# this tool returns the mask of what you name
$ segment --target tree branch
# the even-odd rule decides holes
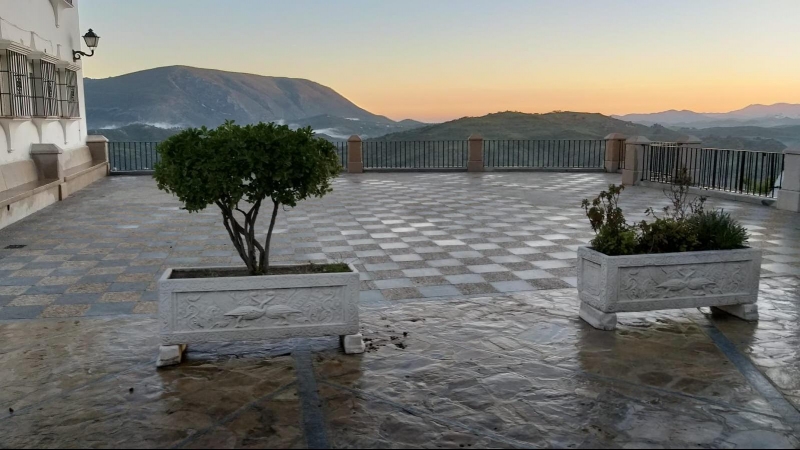
[[[245,249],[239,231],[241,227],[233,216],[232,210],[218,200],[216,203],[222,212],[223,216],[223,223],[233,244],[243,261],[251,272],[255,272],[258,268],[253,263],[252,259]]]
[[[280,204],[278,201],[273,200],[273,210],[267,234],[266,241],[264,247],[264,251],[262,260],[260,261],[260,265],[264,272],[268,274],[269,268],[269,256],[271,241],[272,236]]]

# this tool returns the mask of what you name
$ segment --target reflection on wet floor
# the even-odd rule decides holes
[[[157,321],[149,316],[24,321],[0,323],[0,405],[9,410],[0,417],[0,445],[10,447],[183,447],[196,448],[271,447],[621,447],[797,447],[800,443],[800,296],[796,277],[765,278],[759,303],[762,319],[757,325],[699,310],[622,314],[617,332],[598,331],[578,320],[576,290],[567,289],[467,298],[447,298],[399,303],[389,308],[362,309],[362,325],[370,350],[359,356],[341,355],[336,338],[191,347],[186,364],[159,372],[154,367]],[[731,362],[736,353],[769,379],[776,395],[765,393],[751,374]],[[709,334],[716,329],[730,348],[723,348]]]

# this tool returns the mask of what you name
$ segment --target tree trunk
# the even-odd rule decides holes
[[[224,203],[218,200],[217,204],[222,212],[224,224],[231,240],[239,255],[252,275],[256,275],[264,273],[263,266],[261,262],[264,258],[264,249],[255,237],[255,230],[256,222],[261,202],[259,200],[247,213],[237,207],[231,208]],[[244,217],[244,227],[237,221],[234,212],[239,211]]]
[[[265,274],[269,274],[269,256],[271,241],[273,230],[275,225],[280,203],[274,200],[273,201],[273,210],[268,230],[261,261],[260,260],[260,265]]]

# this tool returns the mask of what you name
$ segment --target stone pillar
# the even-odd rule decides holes
[[[363,173],[362,139],[357,135],[352,135],[348,140],[348,173]]]
[[[700,150],[702,147],[702,141],[694,136],[688,135],[676,140],[680,168],[685,168],[689,176],[693,183],[701,183],[700,162]]]
[[[644,164],[644,153],[645,147],[651,144],[650,140],[643,136],[633,136],[625,141],[626,148],[625,153],[625,167],[622,172],[622,184],[626,186],[637,185],[641,180]]]
[[[620,161],[624,152],[625,141],[627,137],[620,133],[613,133],[606,136],[604,139],[606,143],[605,164],[605,171],[609,173],[616,173],[620,172]]]
[[[800,148],[798,149],[786,149],[783,151],[784,159],[784,165],[783,172],[781,176],[781,188],[778,192],[777,208],[783,210],[796,212],[800,212]]]
[[[32,144],[30,154],[36,166],[39,180],[63,180],[64,176],[63,159],[64,150],[54,144]]]
[[[97,164],[101,162],[109,163],[108,139],[101,135],[88,135],[86,141],[86,143],[90,151],[92,157],[93,163]]]
[[[477,134],[473,134],[468,139],[468,163],[467,168],[469,172],[480,172],[484,171],[483,150],[483,139],[481,135]]]

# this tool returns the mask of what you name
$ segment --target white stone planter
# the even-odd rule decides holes
[[[761,261],[761,250],[751,248],[732,250],[622,256],[608,256],[587,247],[580,247],[578,251],[578,289],[581,302],[580,317],[596,328],[607,330],[616,329],[617,313],[701,307],[714,307],[746,320],[758,320],[757,302]]]
[[[187,344],[340,335],[346,353],[363,353],[364,347],[359,330],[359,274],[351,264],[351,273],[275,275],[203,278],[175,278],[173,269],[166,270],[159,282],[159,316],[161,324],[161,347],[158,362],[159,367],[179,363]],[[223,272],[233,268],[212,268]],[[181,271],[200,270],[182,267]]]

